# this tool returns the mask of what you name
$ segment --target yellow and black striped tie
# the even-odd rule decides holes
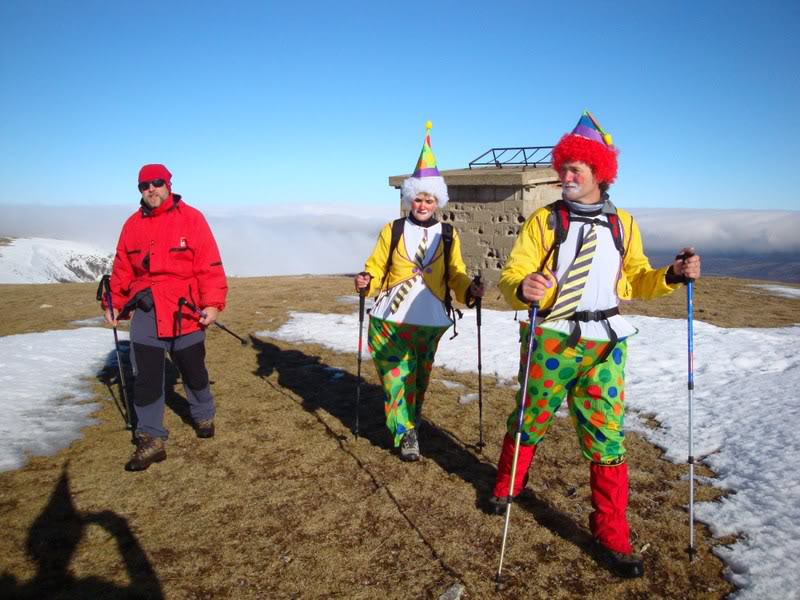
[[[394,314],[398,309],[400,305],[407,295],[417,278],[421,276],[424,266],[424,260],[428,249],[427,240],[427,229],[423,233],[423,237],[416,251],[413,262],[417,265],[414,269],[414,276],[402,283],[400,288],[393,299],[390,308],[390,314]]]
[[[597,244],[596,224],[592,224],[591,228],[586,236],[574,261],[566,273],[564,280],[553,307],[550,312],[544,320],[549,321],[568,318],[575,313],[581,298],[584,287],[589,275]]]

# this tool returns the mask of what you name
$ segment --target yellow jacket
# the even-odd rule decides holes
[[[381,289],[381,284],[384,279],[391,241],[392,222],[383,227],[372,253],[365,264],[365,269],[372,277],[367,295],[377,294]],[[449,274],[449,286],[458,301],[465,302],[467,292],[472,280],[466,272],[466,268],[461,256],[459,233],[454,229],[450,255]],[[417,275],[413,271],[416,265],[406,249],[404,237],[402,234],[392,256],[391,266],[384,289],[390,289]],[[439,237],[440,242],[431,261],[424,266],[422,277],[425,284],[436,297],[443,302],[445,296],[444,273],[444,248],[443,237]]]
[[[543,207],[532,213],[523,225],[501,274],[499,287],[506,300],[514,309],[524,310],[529,307],[518,299],[516,293],[518,287],[524,278],[531,273],[545,271],[555,280],[556,266],[553,262],[554,256],[550,258],[550,264],[542,266],[542,262],[555,240],[555,232],[548,224],[549,207]],[[623,231],[624,255],[616,283],[617,296],[621,299],[629,299],[634,298],[651,299],[666,295],[678,288],[680,284],[671,285],[666,283],[665,277],[668,266],[658,269],[653,269],[644,253],[641,235],[638,227],[632,216],[624,210],[616,209]],[[554,285],[546,291],[540,303],[542,310],[553,306],[558,286]]]

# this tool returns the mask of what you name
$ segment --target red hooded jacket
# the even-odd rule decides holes
[[[201,329],[197,315],[185,306],[179,308],[179,300],[182,296],[201,309],[210,306],[224,310],[228,287],[216,241],[202,213],[181,201],[181,195],[171,194],[157,209],[150,209],[144,206],[130,217],[123,226],[117,247],[110,284],[114,308],[120,311],[140,292],[149,288],[153,297],[159,337],[173,337]],[[179,332],[179,309],[181,313]]]

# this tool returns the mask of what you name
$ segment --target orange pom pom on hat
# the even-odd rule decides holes
[[[604,131],[591,113],[584,111],[577,125],[570,134],[564,134],[552,151],[553,166],[556,171],[560,171],[562,164],[568,162],[582,162],[590,166],[595,177],[598,182],[610,185],[617,177],[617,157],[618,151],[612,144],[612,137]]]

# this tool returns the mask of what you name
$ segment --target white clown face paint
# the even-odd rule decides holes
[[[591,169],[586,163],[580,162],[568,162],[562,164],[559,175],[562,185],[562,197],[563,199],[584,204],[594,204],[600,201],[601,194],[599,184],[595,178]]]

